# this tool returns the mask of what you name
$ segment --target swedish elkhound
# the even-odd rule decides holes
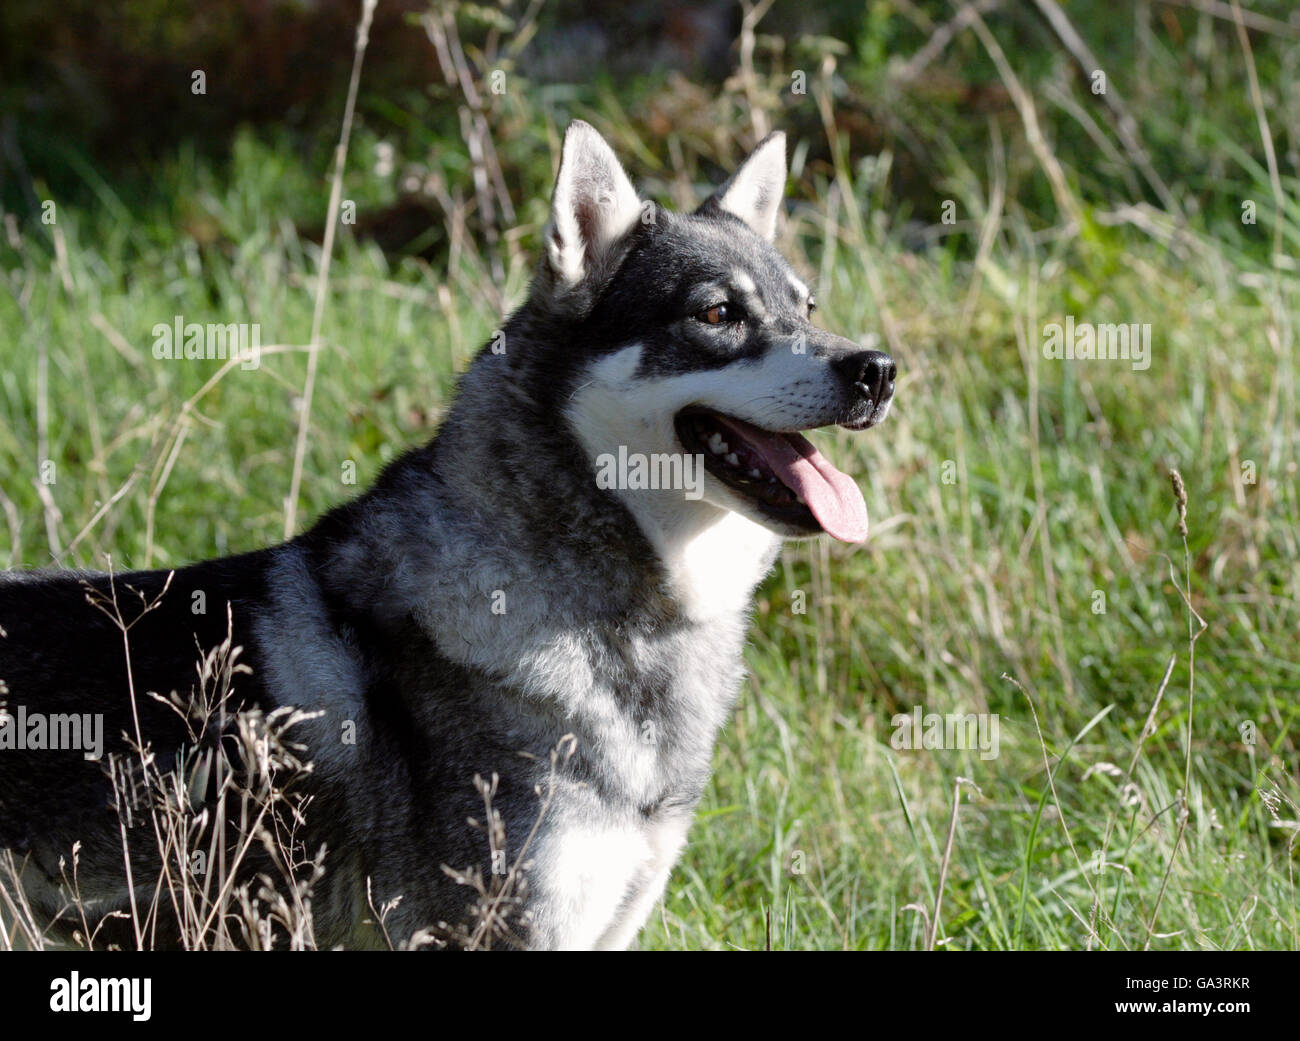
[[[787,175],[783,134],[772,133],[695,213],[681,216],[639,198],[605,139],[583,122],[566,130],[542,257],[528,298],[468,369],[437,438],[389,465],[373,488],[284,545],[159,573],[13,573],[0,580],[0,672],[9,719],[0,735],[0,846],[15,851],[37,915],[52,919],[66,902],[59,863],[79,841],[79,895],[97,914],[130,907],[119,820],[104,764],[127,757],[136,733],[165,766],[190,739],[178,713],[151,695],[195,690],[197,658],[228,635],[242,648],[232,703],[266,712],[293,705],[312,714],[292,729],[311,763],[306,848],[327,847],[311,906],[319,946],[377,943],[374,907],[401,896],[384,921],[391,939],[467,924],[473,895],[444,868],[518,869],[518,916],[508,924],[509,942],[533,948],[626,948],[663,892],[709,775],[713,745],[738,693],[750,598],[786,538],[865,539],[869,521],[861,492],[798,432],[833,425],[863,431],[888,414],[896,372],[889,356],[814,327],[810,292],[772,245]],[[160,857],[151,839],[131,840],[136,904],[154,897]],[[102,721],[102,759],[49,738],[76,717]],[[498,777],[492,800],[506,835],[497,863],[490,856],[477,777]],[[115,596],[121,618],[103,608]]]

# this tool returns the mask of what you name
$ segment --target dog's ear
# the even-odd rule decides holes
[[[570,288],[590,278],[599,279],[609,268],[614,248],[640,217],[641,203],[631,183],[608,144],[591,125],[575,119],[566,130],[546,235],[547,262],[559,287]]]
[[[782,203],[787,175],[784,132],[774,131],[762,140],[729,180],[714,192],[696,212],[702,214],[720,210],[738,217],[769,242],[774,238],[777,217]]]

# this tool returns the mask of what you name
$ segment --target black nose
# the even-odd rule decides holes
[[[892,396],[897,372],[896,366],[891,357],[881,351],[863,351],[848,354],[833,363],[836,370],[861,396],[877,405],[881,405]]]

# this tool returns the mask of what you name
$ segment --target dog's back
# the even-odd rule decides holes
[[[148,692],[188,691],[196,685],[200,652],[218,646],[227,635],[226,603],[231,603],[235,642],[247,642],[251,605],[264,597],[269,551],[195,564],[175,572],[137,572],[114,575],[73,572],[0,575],[0,678],[7,688],[7,710],[17,736],[17,713],[31,719],[101,714],[105,747],[97,759],[87,759],[88,748],[33,747],[30,731],[22,736],[24,746],[0,752],[0,846],[24,850],[28,835],[60,835],[87,840],[107,828],[116,833],[116,822],[99,811],[111,803],[101,763],[103,752],[125,753],[122,736],[143,732],[164,756],[185,742],[186,732],[177,714],[150,697]],[[261,698],[260,679],[249,675],[241,686],[252,702]]]

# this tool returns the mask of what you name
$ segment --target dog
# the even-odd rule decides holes
[[[128,827],[105,764],[148,755],[165,770],[191,741],[176,697],[196,689],[196,660],[223,641],[238,649],[231,705],[271,715],[296,710],[292,736],[308,762],[305,849],[324,848],[323,873],[313,884],[311,911],[316,945],[376,946],[432,931],[467,936],[474,902],[464,883],[516,870],[508,945],[537,949],[624,949],[635,940],[678,859],[711,769],[712,749],[738,695],[752,594],[787,538],[865,539],[869,520],[861,491],[799,432],[829,426],[861,431],[884,420],[894,395],[896,365],[885,353],[821,330],[809,320],[816,302],[773,243],[787,176],[784,134],[771,133],[693,214],[674,213],[639,197],[608,143],[586,122],[566,128],[543,251],[527,300],[467,368],[436,438],[388,465],[373,487],[282,545],[162,573],[10,572],[0,584],[0,678],[7,687],[8,740],[0,740],[0,846],[15,853],[34,913],[64,936],[72,844],[78,844],[77,891],[98,916],[149,905],[161,866],[145,806]],[[23,745],[22,719],[103,718],[104,755]],[[211,808],[213,784],[199,783],[199,804]],[[150,926],[163,943],[166,913]]]

